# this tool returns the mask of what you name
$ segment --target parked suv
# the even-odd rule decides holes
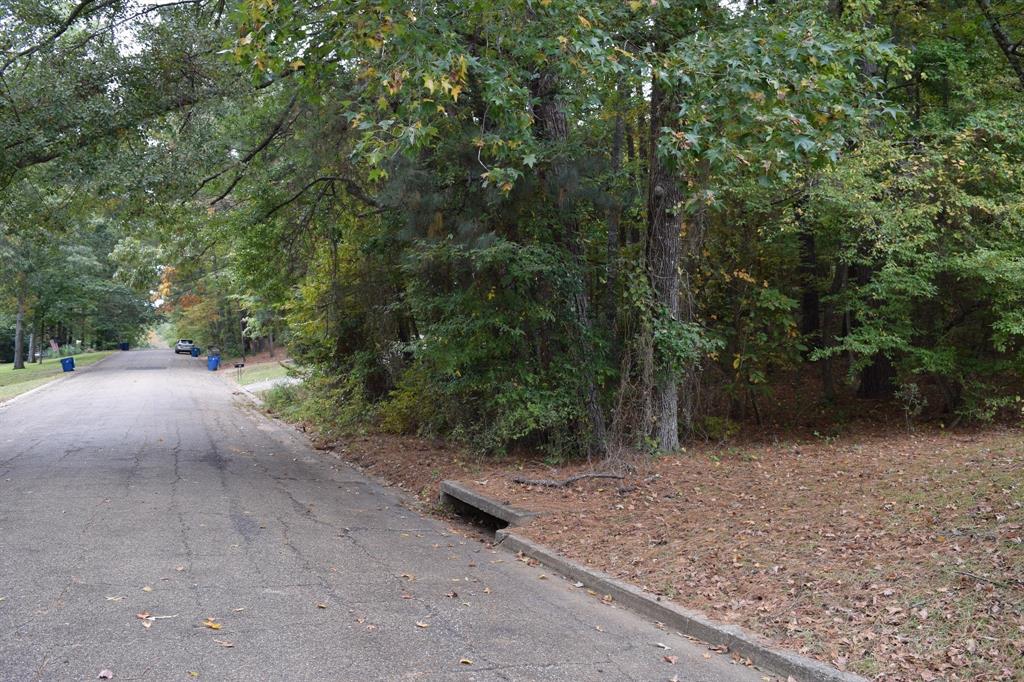
[[[187,339],[181,339],[176,342],[174,350],[176,354],[184,353],[190,355],[195,345],[193,340]]]

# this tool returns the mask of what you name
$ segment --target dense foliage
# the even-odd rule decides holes
[[[682,437],[726,435],[804,385],[828,410],[856,392],[863,399],[898,398],[913,415],[990,419],[1014,404],[1020,391],[1024,242],[1023,3],[1008,0],[967,3],[890,0],[769,3],[465,0],[426,5],[395,0],[190,2],[159,5],[85,0],[77,5],[21,1],[2,21],[5,85],[0,94],[5,208],[28,182],[77,195],[86,176],[96,201],[75,204],[117,235],[118,277],[135,290],[152,289],[182,336],[239,351],[282,343],[312,374],[301,392],[306,416],[341,429],[372,427],[461,438],[486,451],[525,445],[559,455],[605,453],[609,447],[671,451]],[[16,235],[46,230],[48,249],[63,253],[54,230],[28,220]],[[35,96],[44,107],[28,115],[19,103]]]

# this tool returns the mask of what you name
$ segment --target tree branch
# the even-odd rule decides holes
[[[297,192],[273,207],[260,218],[260,222],[269,219],[273,214],[297,200],[311,188],[316,185],[323,182],[338,183],[342,184],[349,195],[377,209],[383,208],[379,202],[368,194],[351,179],[340,176],[320,176],[308,182]]]
[[[602,479],[613,479],[622,480],[625,476],[609,473],[585,473],[572,476],[560,481],[548,479],[528,479],[518,476],[512,478],[512,482],[524,485],[528,485],[561,488],[567,487],[573,483],[580,480],[597,478]]]
[[[51,34],[39,42],[23,49],[7,58],[0,67],[0,76],[17,60],[35,53],[54,42],[72,27],[76,21],[83,17],[87,17],[115,4],[119,0],[81,0]]]
[[[289,102],[277,119],[269,134],[255,147],[236,163],[204,179],[192,194],[193,198],[197,194],[210,182],[221,176],[232,168],[243,167],[230,184],[228,188],[209,204],[213,207],[227,196],[244,176],[247,165],[273,141],[281,132],[285,128],[285,124],[297,100],[297,95],[293,95]]]
[[[990,0],[975,0],[988,24],[996,42],[1020,81],[1022,87],[1024,87],[1024,62],[1017,50],[1020,44],[1014,45],[1003,27],[993,13]]]

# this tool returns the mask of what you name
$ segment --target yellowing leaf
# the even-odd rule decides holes
[[[207,619],[202,622],[202,625],[210,629],[216,630],[220,630],[223,626],[221,624],[216,622],[212,617],[208,617]]]
[[[460,659],[460,664],[467,665],[472,665],[473,661],[471,659],[465,658]]]
[[[583,27],[587,28],[591,28],[592,24],[588,19],[581,15],[578,15],[579,22]]]

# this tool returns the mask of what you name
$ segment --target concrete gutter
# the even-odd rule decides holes
[[[488,515],[503,521],[512,526],[525,525],[538,514],[500,503],[488,497],[474,491],[453,480],[445,480],[441,482],[439,500],[442,505],[452,506],[453,500],[478,510]]]
[[[791,677],[800,682],[867,682],[866,678],[840,670],[821,662],[781,649],[776,645],[754,633],[738,626],[714,622],[702,614],[652,596],[633,586],[602,572],[590,569],[530,540],[501,528],[496,533],[495,545],[515,554],[522,554],[602,595],[608,595],[620,605],[654,621],[659,622],[683,635],[695,638],[714,646],[726,646],[729,651],[749,660],[760,668],[785,677]]]
[[[237,383],[230,379],[221,377],[229,386],[233,391],[246,396],[257,406],[263,406],[264,402],[262,398],[242,385]]]
[[[8,406],[23,398],[53,386],[58,383],[73,378],[75,375],[90,371],[93,368],[101,364],[118,353],[112,353],[91,364],[84,367],[76,367],[74,371],[70,372],[63,372],[54,376],[54,378],[34,388],[14,396],[5,400],[0,400],[0,409]]]

